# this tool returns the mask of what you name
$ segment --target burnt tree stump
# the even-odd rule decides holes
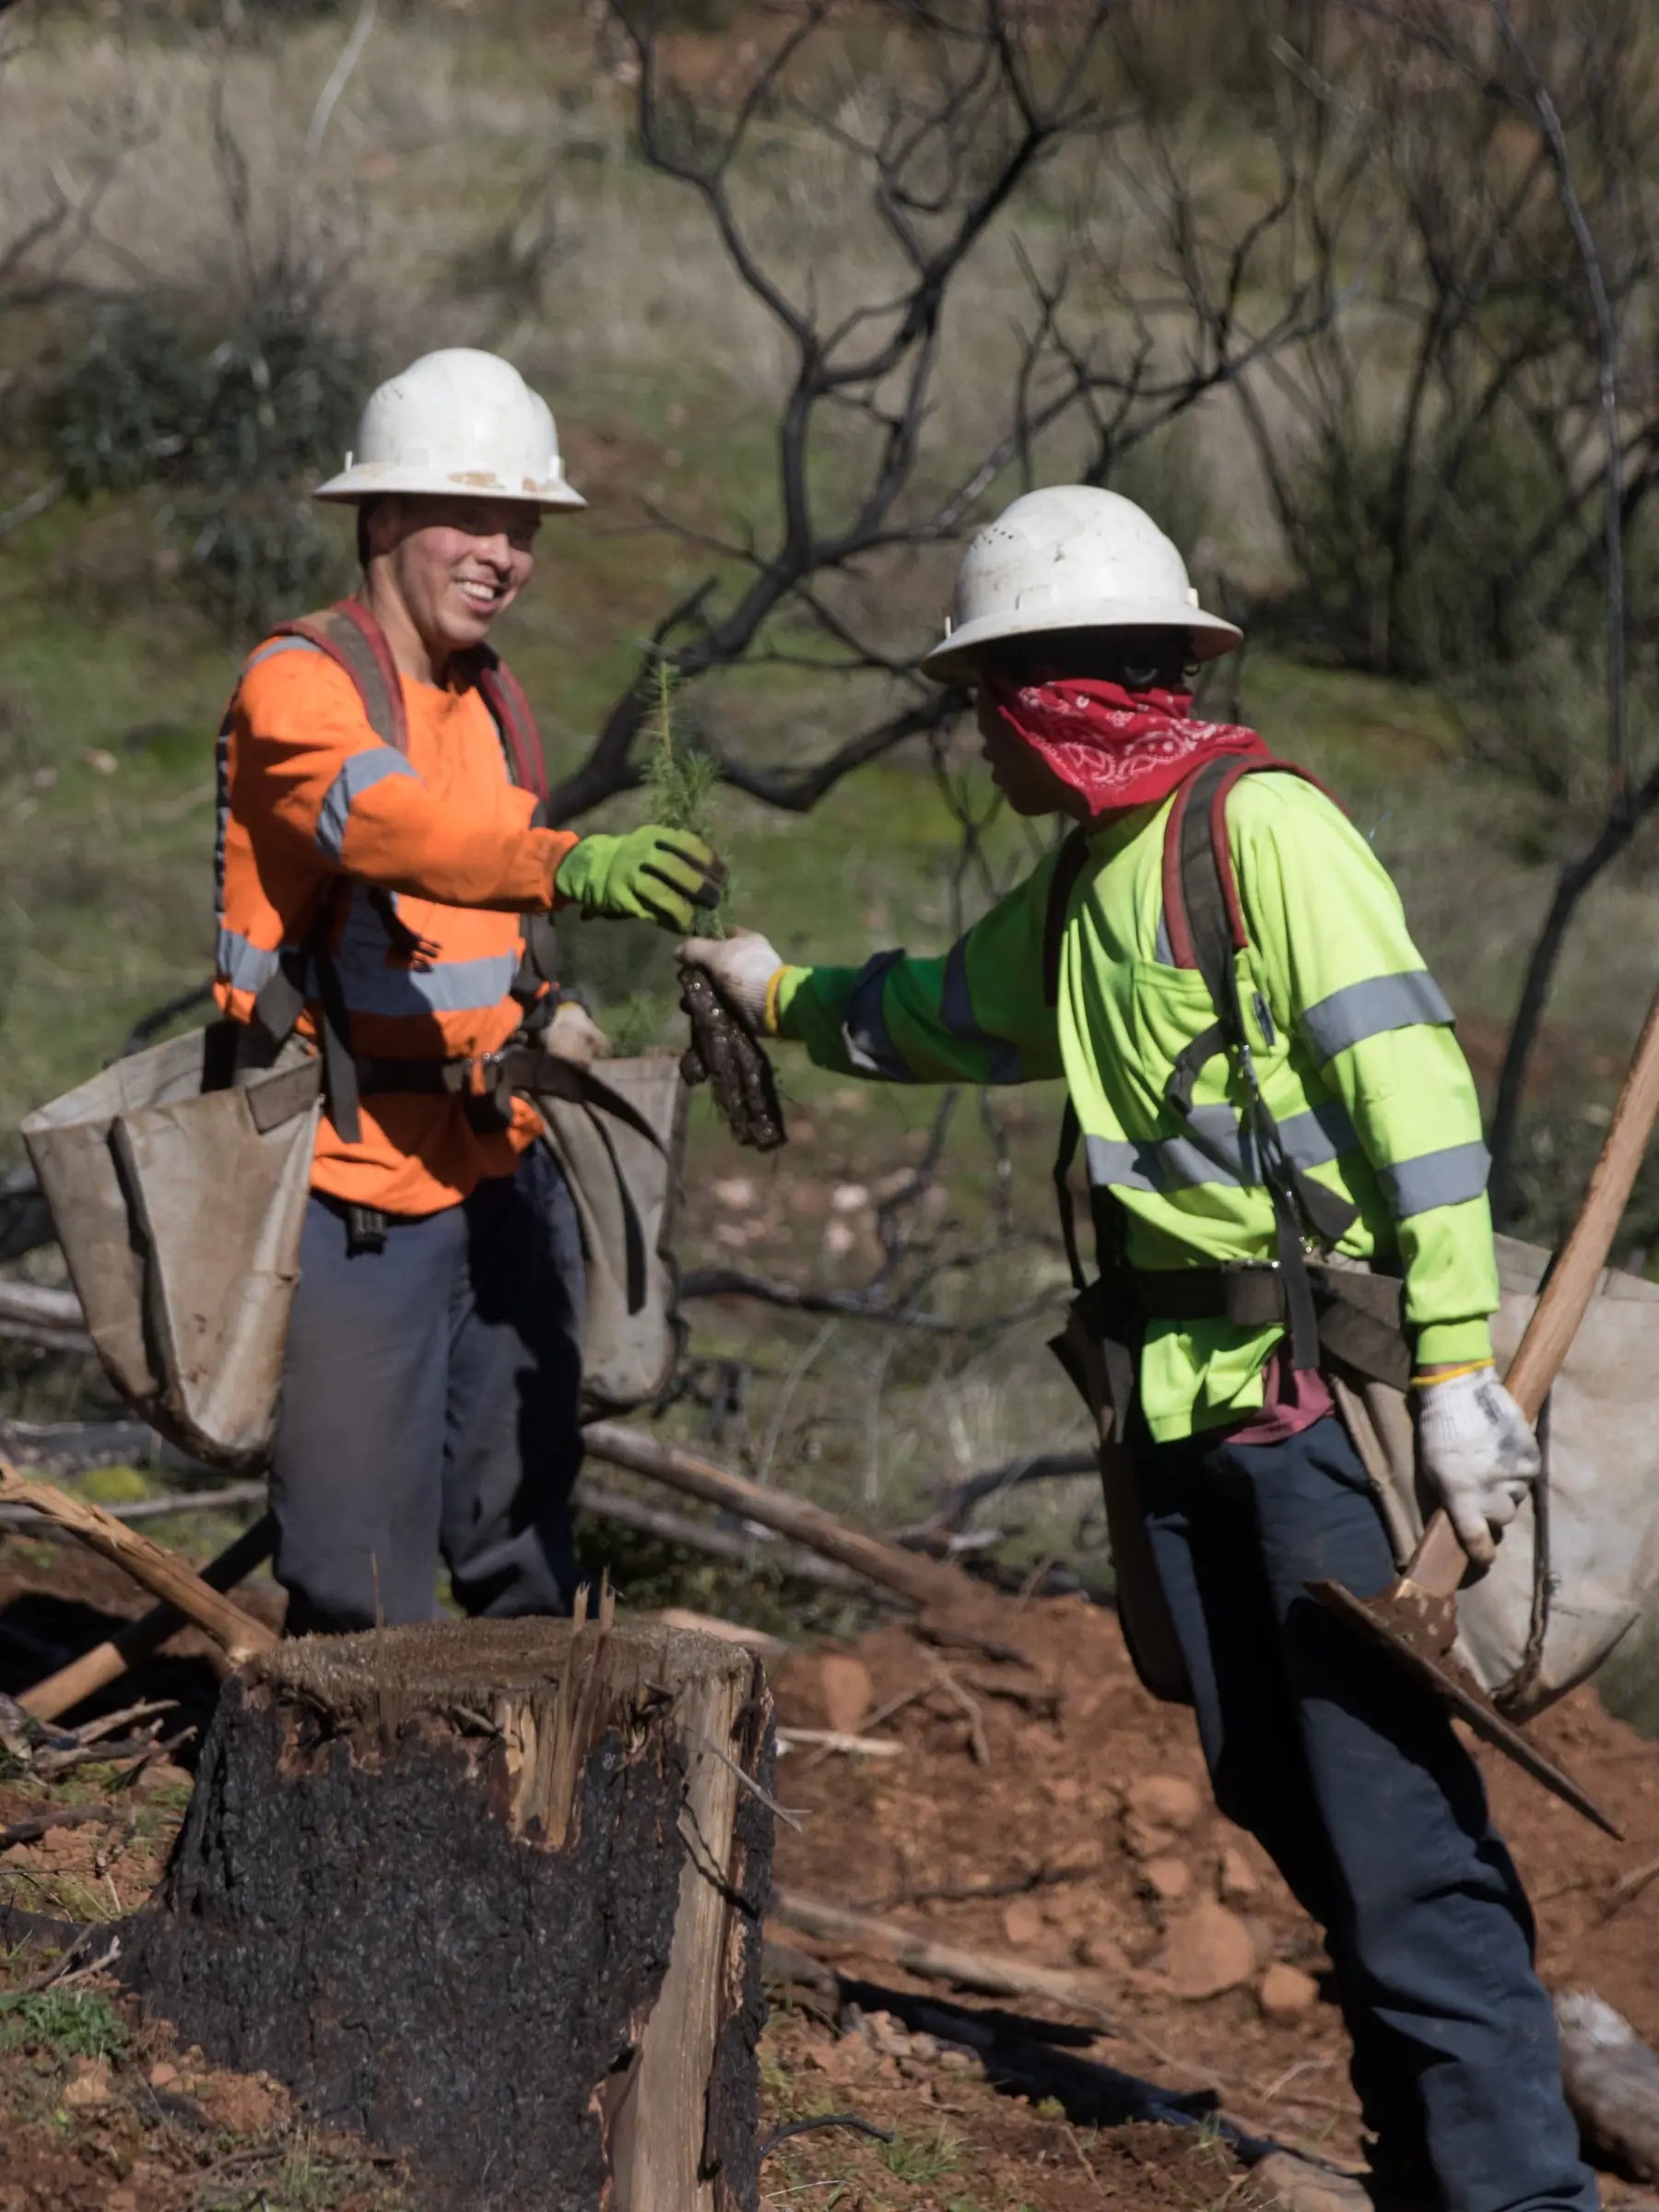
[[[147,2000],[218,2061],[278,2076],[323,2119],[410,2157],[422,2202],[449,2212],[752,2212],[756,2205],[760,1929],[771,1865],[771,1701],[754,1655],[708,1636],[657,1626],[544,1620],[421,1626],[287,1642],[258,1655],[228,1684],[204,1747],[195,1794],[160,1892],[131,1929],[124,1970]]]

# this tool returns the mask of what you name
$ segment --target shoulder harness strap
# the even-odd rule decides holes
[[[1164,916],[1173,963],[1197,971],[1216,1009],[1217,1020],[1179,1054],[1165,1089],[1166,1101],[1183,1121],[1191,1114],[1194,1086],[1204,1065],[1222,1050],[1231,1057],[1246,1094],[1241,1126],[1248,1132],[1275,1213],[1278,1260],[1285,1288],[1293,1365],[1300,1370],[1319,1365],[1318,1325],[1303,1238],[1304,1228],[1326,1246],[1335,1243],[1358,1218],[1358,1208],[1320,1184],[1289,1159],[1259,1088],[1239,985],[1236,954],[1249,944],[1227,830],[1226,799],[1243,775],[1269,770],[1300,775],[1304,772],[1287,762],[1220,760],[1208,762],[1179,788],[1166,828],[1163,865]],[[1272,1042],[1271,1013],[1258,992],[1253,1004],[1265,1041]]]
[[[338,876],[330,882],[297,956],[290,956],[260,992],[254,1003],[254,1018],[276,1038],[290,1033],[306,1003],[313,975],[322,1013],[321,1035],[326,1109],[341,1137],[349,1144],[360,1139],[359,1090],[343,990],[331,943],[348,892],[347,878]],[[278,625],[272,635],[300,638],[331,659],[350,678],[369,725],[380,741],[406,756],[408,748],[406,715],[398,670],[381,626],[364,603],[350,597],[319,612]],[[402,922],[390,894],[371,892],[371,901],[397,949],[419,950],[419,942]]]

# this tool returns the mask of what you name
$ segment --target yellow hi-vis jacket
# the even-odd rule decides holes
[[[1205,1065],[1184,1121],[1164,1100],[1175,1059],[1217,1017],[1201,975],[1172,964],[1163,916],[1164,830],[1172,798],[1118,818],[1095,832],[1066,905],[1056,1006],[1045,1004],[1041,948],[1056,855],[1051,854],[939,959],[883,952],[859,969],[791,968],[778,989],[779,1029],[830,1069],[886,1081],[1006,1083],[1064,1076],[1082,1128],[1090,1182],[1110,1192],[1126,1216],[1125,1261],[1148,1270],[1275,1258],[1276,1217],[1251,1144],[1241,1138],[1237,1074],[1223,1053]],[[1396,890],[1363,839],[1318,789],[1292,774],[1260,772],[1242,779],[1227,797],[1227,827],[1249,946],[1236,955],[1258,1081],[1291,1159],[1359,1211],[1336,1250],[1402,1269],[1405,1315],[1419,1365],[1490,1358],[1489,1318],[1499,1300],[1478,1100],[1445,1003],[1410,937]],[[1170,1440],[1236,1418],[1263,1404],[1263,1368],[1283,1331],[1208,1320],[1148,1322],[1140,1373],[1143,1411],[1154,1438]]]

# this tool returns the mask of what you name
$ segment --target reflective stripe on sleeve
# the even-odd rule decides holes
[[[330,786],[320,809],[315,833],[315,843],[330,860],[339,863],[351,808],[361,794],[385,778],[395,775],[413,776],[417,773],[408,761],[392,747],[379,746],[349,756]]]
[[[852,1065],[861,1073],[889,1081],[915,1082],[916,1077],[896,1051],[888,1030],[883,1005],[886,980],[890,969],[905,957],[901,948],[876,954],[857,975],[849,995],[842,1038]]]
[[[1300,1026],[1323,1062],[1373,1035],[1418,1025],[1451,1025],[1454,1019],[1453,1009],[1426,969],[1366,979],[1330,994],[1303,1011]]]
[[[280,963],[281,952],[255,947],[245,935],[220,925],[216,935],[216,963],[219,975],[235,990],[257,994],[276,972]]]
[[[1490,1157],[1483,1142],[1475,1141],[1438,1150],[1377,1169],[1379,1178],[1396,1218],[1403,1219],[1441,1206],[1464,1203],[1480,1196],[1486,1191]]]
[[[959,1041],[984,1047],[988,1055],[987,1079],[994,1084],[1015,1084],[1024,1079],[1018,1048],[984,1030],[976,1018],[967,971],[965,936],[953,945],[946,959],[940,1010],[945,1028]]]

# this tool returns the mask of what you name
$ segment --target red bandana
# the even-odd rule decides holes
[[[1103,680],[1049,681],[1016,686],[987,671],[982,679],[999,718],[1069,787],[1082,794],[1094,815],[1160,801],[1207,759],[1229,754],[1268,759],[1268,749],[1256,732],[1240,725],[1197,722],[1188,718],[1192,694],[1157,689],[1135,693]]]

